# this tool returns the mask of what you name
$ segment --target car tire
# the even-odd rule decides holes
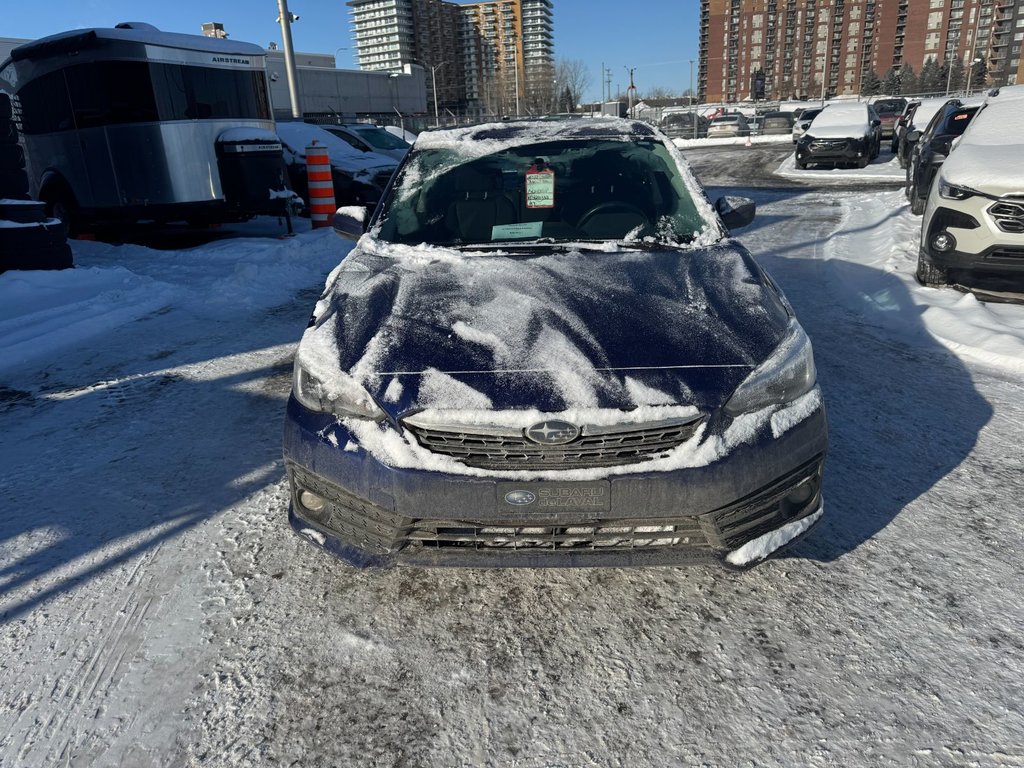
[[[59,245],[26,250],[19,253],[7,254],[0,250],[0,273],[9,270],[60,270],[74,267],[72,250],[66,242]]]
[[[943,287],[949,284],[948,274],[947,270],[936,266],[930,262],[919,256],[916,274],[916,278],[921,285],[928,287]]]
[[[870,156],[865,156],[858,159],[856,163],[856,166],[861,169],[866,168],[869,164],[871,159]]]
[[[925,210],[927,199],[919,196],[916,186],[911,191],[910,201],[912,214],[917,215],[923,215]]]
[[[807,163],[803,161],[797,160],[795,164],[798,169],[804,170],[806,169],[808,164]]]
[[[0,220],[8,221],[18,223],[40,223],[46,221],[46,212],[44,203],[34,203],[22,204],[6,203],[0,200]]]

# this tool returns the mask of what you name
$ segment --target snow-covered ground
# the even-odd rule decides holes
[[[279,437],[293,351],[325,276],[347,248],[330,232],[306,233],[292,240],[233,238],[182,252],[74,243],[79,269],[62,274],[0,274],[0,765],[7,766],[603,766],[1024,766],[1024,632],[1020,440],[1024,307],[985,304],[954,290],[926,290],[913,283],[916,225],[900,193],[744,189],[739,185],[710,192],[752,195],[760,215],[741,238],[782,285],[812,339],[832,426],[824,521],[785,557],[740,574],[713,569],[352,571],[310,546],[288,529]]]
[[[813,166],[806,169],[798,169],[795,164],[795,155],[791,153],[778,167],[775,174],[787,178],[814,182],[829,181],[858,182],[875,185],[878,181],[904,183],[906,171],[900,167],[896,156],[885,150],[865,168],[833,168],[827,165]]]
[[[747,137],[718,137],[691,139],[673,139],[674,144],[680,148],[703,148],[742,145],[747,145],[749,140],[749,145],[779,144],[792,143],[791,133],[779,135],[766,135]]]

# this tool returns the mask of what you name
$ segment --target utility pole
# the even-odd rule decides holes
[[[689,101],[691,108],[691,121],[693,128],[693,138],[697,139],[697,124],[695,110],[693,84],[693,69],[694,59],[689,59],[690,71]]]
[[[298,20],[299,16],[289,13],[286,0],[278,0],[279,15],[277,19],[281,26],[285,63],[293,118],[300,119],[302,115],[299,98],[297,75],[291,31],[291,23]]]
[[[628,113],[630,119],[634,119],[633,108],[636,89],[634,82],[634,78],[635,68],[624,67],[629,75],[629,85],[627,89],[627,95]]]
[[[821,105],[823,108],[825,104],[826,86],[830,60],[830,48],[832,33],[829,14],[827,8],[822,11],[826,18],[826,29],[827,31],[825,56],[823,66],[821,90]]]
[[[518,39],[513,49],[514,59],[515,94],[516,104],[516,117],[518,118],[520,114],[520,90],[518,64]]]

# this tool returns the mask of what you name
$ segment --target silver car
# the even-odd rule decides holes
[[[708,138],[723,137],[750,136],[750,126],[745,116],[740,113],[718,116],[712,120],[707,133]]]

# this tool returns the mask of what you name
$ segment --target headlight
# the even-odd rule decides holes
[[[322,413],[328,413],[341,417],[352,417],[377,421],[384,419],[386,415],[361,385],[344,373],[338,386],[330,387],[303,367],[296,358],[293,379],[293,393],[297,401],[309,410]]]
[[[962,200],[967,199],[975,195],[974,191],[967,188],[955,186],[941,180],[939,186],[939,194],[941,198],[956,200]]]
[[[725,411],[733,416],[762,409],[772,405],[787,403],[811,390],[817,381],[811,342],[797,321],[792,318],[785,336],[769,358],[756,369],[741,383],[725,406]]]

